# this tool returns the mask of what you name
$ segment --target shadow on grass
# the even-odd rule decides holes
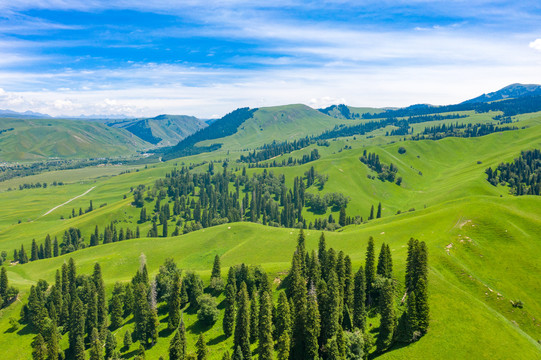
[[[221,310],[226,308],[226,299],[222,300],[218,305],[217,307],[220,311]]]
[[[176,330],[175,329],[170,329],[168,328],[161,330],[158,335],[160,336],[158,337],[167,337],[172,333]]]
[[[129,352],[122,354],[122,358],[127,359],[134,357],[137,354],[138,350],[139,349],[134,349],[136,350],[133,350]]]
[[[199,321],[197,321],[186,328],[187,331],[196,335],[206,332],[212,328],[214,324],[212,325],[205,324],[198,320]]]
[[[27,325],[25,326],[16,333],[19,335],[26,335],[30,334],[35,333],[33,327],[29,325]]]
[[[167,314],[169,310],[169,308],[167,304],[161,304],[158,308],[158,315],[161,316]]]
[[[225,334],[222,334],[212,339],[208,342],[208,345],[211,346],[216,345],[226,340],[227,338]]]

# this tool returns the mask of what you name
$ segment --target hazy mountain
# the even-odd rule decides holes
[[[477,103],[495,101],[513,98],[517,98],[529,96],[534,96],[541,95],[541,85],[533,84],[524,84],[516,83],[507,86],[497,91],[482,95],[472,99],[462,102],[465,103]]]

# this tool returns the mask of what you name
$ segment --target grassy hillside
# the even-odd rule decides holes
[[[25,161],[40,160],[50,158],[89,158],[123,156],[130,155],[149,146],[149,144],[125,130],[112,128],[99,123],[73,120],[43,119],[17,119],[5,118],[0,120],[0,130],[8,130],[0,134],[0,160],[5,161]]]
[[[160,115],[156,117],[145,119],[139,119],[114,123],[111,126],[125,129],[142,139],[155,145],[162,146],[171,146],[176,144],[181,140],[207,126],[204,122],[192,116],[178,115]]]
[[[414,237],[427,243],[429,254],[431,323],[429,332],[420,341],[404,347],[397,347],[377,358],[386,359],[437,358],[507,359],[512,358],[541,359],[541,284],[539,280],[541,249],[541,198],[537,196],[513,197],[505,186],[494,187],[486,181],[485,169],[518,156],[523,149],[541,148],[541,113],[517,116],[514,125],[527,128],[474,138],[446,138],[441,140],[403,141],[403,137],[385,137],[382,128],[366,135],[331,140],[328,147],[314,145],[282,156],[299,157],[317,147],[321,155],[319,160],[299,166],[268,169],[286,176],[286,184],[291,187],[294,176],[302,176],[311,166],[330,177],[321,193],[342,192],[350,197],[347,214],[367,217],[371,205],[383,204],[383,218],[325,233],[328,245],[351,255],[355,271],[364,262],[367,238],[374,236],[377,250],[383,241],[390,245],[398,288],[397,303],[403,293],[404,266],[408,238]],[[139,210],[131,205],[131,188],[140,184],[151,185],[173,168],[192,163],[229,158],[231,170],[241,172],[241,165],[234,162],[238,155],[236,150],[268,143],[273,136],[278,140],[295,139],[304,134],[316,134],[341,122],[302,105],[260,109],[231,136],[213,141],[225,143],[223,149],[154,165],[138,171],[107,178],[89,177],[73,174],[73,181],[64,186],[0,193],[0,250],[11,252],[23,243],[28,250],[32,237],[41,242],[47,233],[58,236],[71,226],[80,228],[87,241],[95,225],[102,227],[114,220],[121,227],[137,225]],[[251,223],[233,223],[208,228],[177,237],[137,239],[89,248],[56,258],[7,267],[10,280],[22,290],[22,300],[26,301],[29,287],[40,278],[52,281],[57,268],[71,256],[77,261],[81,273],[89,273],[95,261],[100,262],[109,294],[115,281],[128,282],[138,267],[139,255],[145,252],[151,274],[155,275],[166,257],[173,257],[180,267],[200,272],[207,285],[214,255],[220,255],[225,277],[227,267],[240,263],[261,264],[272,276],[282,278],[289,268],[298,230],[268,227]],[[33,336],[25,326],[11,333],[9,317],[17,317],[22,305],[17,302],[0,313],[0,346],[18,359],[28,359]],[[210,359],[220,359],[222,351],[232,346],[232,339],[224,339],[220,319],[211,329],[203,328],[189,311],[184,314],[188,332],[188,348],[192,353],[198,335],[203,330],[211,350]],[[371,178],[375,173],[358,160],[365,150],[377,153],[383,163],[396,165],[403,180],[401,186]],[[167,315],[161,310],[160,318],[161,337],[155,347],[147,351],[147,360],[166,355],[171,334],[166,331]],[[71,209],[86,208],[92,199],[97,210],[68,220]],[[458,122],[492,122],[492,114],[471,114]],[[320,232],[307,229],[307,249],[315,249]],[[47,210],[85,192],[92,188],[91,192],[43,217]],[[134,327],[129,318],[116,334],[119,342],[126,329]],[[524,309],[515,308],[510,303],[519,299],[524,303]],[[310,222],[315,216],[306,210],[302,215]],[[141,233],[145,235],[150,225],[149,221],[141,226]],[[414,125],[416,133],[432,123]],[[194,168],[196,172],[208,168],[207,163]],[[373,328],[378,327],[379,319],[370,318]],[[258,173],[263,169],[247,169],[247,174]],[[398,151],[400,146],[407,150],[402,155]]]

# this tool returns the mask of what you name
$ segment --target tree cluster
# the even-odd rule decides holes
[[[511,192],[516,195],[541,195],[541,152],[538,148],[533,150],[522,151],[520,157],[516,158],[513,162],[507,163],[502,163],[494,170],[490,167],[486,169],[487,179],[492,185],[505,184],[511,188]]]
[[[385,164],[380,162],[379,155],[372,153],[368,153],[365,149],[362,156],[358,159],[363,163],[367,165],[367,166],[378,174],[378,178],[383,181],[395,182],[396,172],[397,174],[398,169],[392,162],[389,166]]]

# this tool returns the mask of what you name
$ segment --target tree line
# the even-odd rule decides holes
[[[358,159],[363,163],[367,165],[370,169],[374,171],[378,174],[378,178],[383,181],[395,182],[396,175],[398,168],[392,163],[389,165],[380,162],[379,155],[369,152],[365,149],[362,156]],[[402,179],[400,176],[396,181],[397,186],[401,184]]]
[[[533,150],[522,151],[521,155],[512,162],[506,163],[502,163],[494,170],[490,167],[486,169],[487,179],[492,185],[505,184],[511,188],[511,192],[516,195],[541,195],[541,152],[538,148]]]
[[[421,134],[412,135],[410,139],[415,141],[428,139],[431,140],[439,140],[448,137],[462,137],[466,138],[473,137],[478,137],[488,135],[492,133],[515,130],[520,129],[515,126],[497,126],[493,124],[479,124],[481,123],[473,124],[470,123],[466,124],[457,124],[444,125],[444,124],[425,128]]]

